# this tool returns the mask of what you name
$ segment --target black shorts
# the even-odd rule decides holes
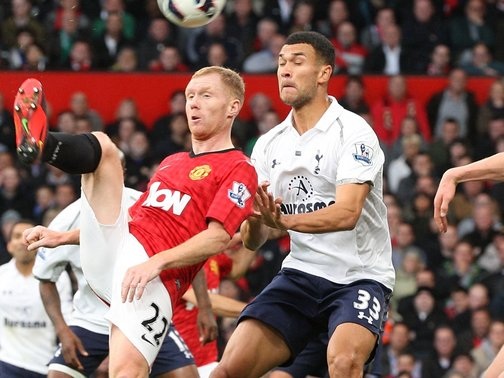
[[[88,356],[78,356],[81,363],[84,367],[84,371],[79,371],[72,368],[67,365],[61,353],[61,348],[58,348],[53,358],[49,363],[49,369],[66,372],[71,371],[76,371],[85,376],[90,376],[108,355],[109,351],[109,336],[93,332],[81,327],[75,326],[70,326],[71,330],[79,337],[84,347],[88,353]],[[156,376],[194,363],[193,357],[185,343],[172,325],[169,330],[158,355],[152,367],[151,375]]]
[[[376,335],[380,335],[386,316],[391,291],[381,284],[372,280],[361,280],[345,285],[337,284],[323,278],[305,273],[294,269],[282,269],[272,281],[243,311],[238,322],[248,318],[254,318],[268,325],[280,333],[291,351],[291,358],[285,365],[291,364],[295,358],[305,347],[310,340],[316,338],[321,332],[326,332],[329,339],[338,325],[351,322],[361,325]]]

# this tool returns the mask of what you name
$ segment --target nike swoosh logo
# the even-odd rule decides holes
[[[151,341],[147,339],[145,334],[143,334],[141,338],[148,343],[153,346],[155,346]]]
[[[29,119],[23,118],[21,120],[23,127],[24,128],[26,133],[29,133],[28,124],[28,120]]]

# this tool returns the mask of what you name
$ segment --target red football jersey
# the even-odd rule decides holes
[[[257,186],[257,175],[248,158],[236,148],[222,151],[195,155],[187,152],[170,155],[162,161],[149,183],[146,191],[130,209],[131,220],[129,224],[130,231],[144,247],[150,257],[178,245],[207,228],[208,221],[213,220],[220,222],[231,236],[236,232],[244,219],[251,214],[253,201]],[[165,270],[159,275],[168,290],[174,307],[182,294],[187,290],[195,275],[203,265],[204,261],[195,265]]]
[[[218,360],[218,353],[217,340],[203,345],[199,339],[199,331],[197,325],[198,308],[193,304],[181,299],[175,308],[172,321],[193,355],[197,366],[202,366]],[[232,261],[230,257],[224,253],[210,257],[206,262],[204,266],[208,289],[211,292],[217,293],[218,291],[221,279],[230,273],[232,266]]]

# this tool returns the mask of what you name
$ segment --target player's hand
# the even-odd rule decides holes
[[[442,232],[446,232],[447,228],[447,217],[449,205],[455,196],[456,184],[455,180],[451,177],[449,169],[443,176],[439,184],[434,200],[434,219],[439,231]]]
[[[273,195],[267,191],[269,184],[268,182],[263,182],[258,187],[254,200],[254,213],[253,217],[258,218],[266,225],[270,227],[282,230],[287,230],[286,226],[283,222],[281,210],[282,198],[273,198]]]
[[[200,341],[203,345],[216,339],[218,335],[218,327],[217,322],[215,316],[212,311],[211,307],[206,308],[198,308],[198,312],[197,323],[200,337]]]
[[[77,337],[68,327],[57,334],[61,344],[61,351],[64,359],[66,363],[75,368],[79,370],[85,369],[79,359],[78,354],[83,356],[87,356],[88,354],[83,345],[79,337]]]
[[[130,267],[127,271],[123,279],[121,292],[122,302],[126,302],[127,301],[132,302],[134,298],[140,299],[143,294],[148,283],[160,274],[162,270],[155,255],[147,260],[146,262]]]
[[[23,233],[23,239],[28,250],[30,251],[38,249],[40,247],[44,247],[53,248],[59,246],[63,243],[63,237],[64,233],[57,231],[51,230],[46,227],[40,225],[25,230]]]

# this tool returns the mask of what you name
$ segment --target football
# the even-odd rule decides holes
[[[187,28],[194,28],[203,26],[209,23],[221,13],[227,0],[157,0],[160,10],[167,19],[176,25]]]

